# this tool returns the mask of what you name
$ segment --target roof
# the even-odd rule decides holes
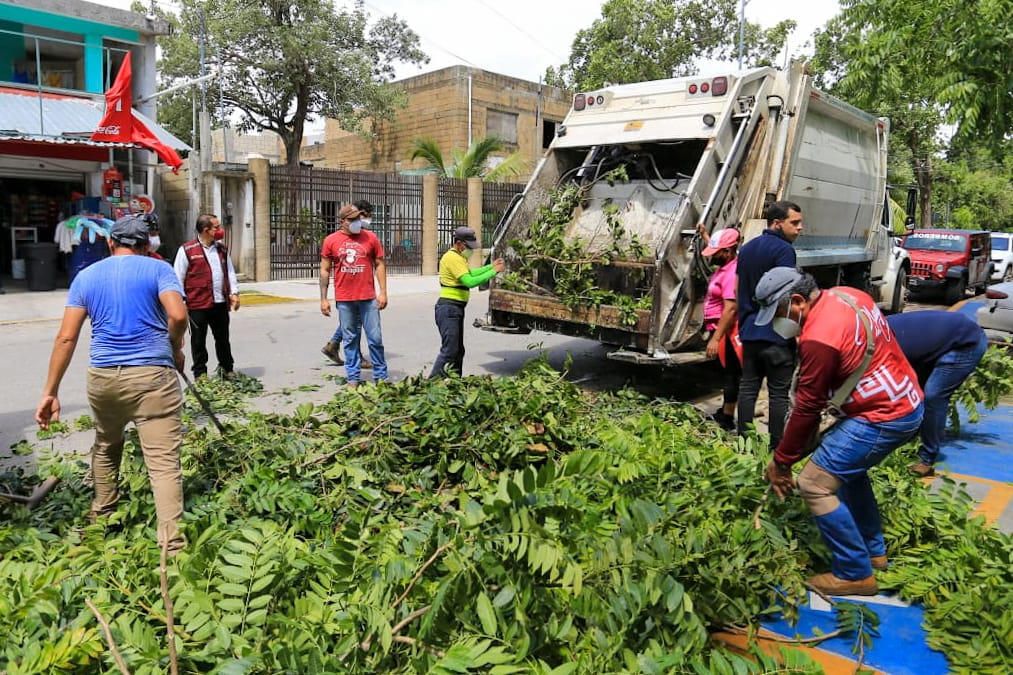
[[[913,234],[957,234],[961,235],[984,234],[991,232],[984,230],[971,230],[951,228],[918,228],[908,232],[906,236]]]
[[[21,140],[37,142],[88,145],[99,147],[131,147],[129,143],[100,143],[92,141],[88,138],[102,120],[105,101],[86,97],[0,86],[0,140]],[[143,122],[161,142],[177,150],[191,150],[188,145],[135,109],[133,113],[135,118]]]
[[[166,20],[156,17],[149,18],[143,14],[82,0],[0,0],[0,4],[10,4],[24,8],[61,16],[71,17],[100,24],[128,29],[149,35],[168,35],[171,29]]]

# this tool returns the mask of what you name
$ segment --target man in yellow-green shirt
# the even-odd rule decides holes
[[[465,351],[463,339],[465,312],[471,289],[487,282],[505,269],[503,259],[496,259],[492,264],[471,270],[468,263],[468,252],[479,245],[474,229],[464,227],[455,229],[453,246],[442,256],[439,267],[440,297],[435,308],[435,321],[441,337],[441,348],[429,377],[444,377],[452,371],[460,375]]]

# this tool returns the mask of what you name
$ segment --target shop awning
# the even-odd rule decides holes
[[[92,98],[0,86],[0,152],[7,154],[26,154],[32,156],[61,156],[72,155],[79,159],[94,156],[101,160],[101,153],[108,153],[108,148],[140,148],[132,143],[97,142],[90,140],[90,136],[102,119],[104,102]],[[191,149],[188,145],[135,109],[133,115],[145,124],[160,141],[178,151]]]

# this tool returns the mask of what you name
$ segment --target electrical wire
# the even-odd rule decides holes
[[[476,68],[482,68],[470,60],[457,54],[415,29],[412,29],[419,37],[450,56]],[[395,16],[395,14],[382,9],[369,2],[363,2],[364,6],[368,7],[378,13],[389,18]]]
[[[520,33],[526,37],[534,44],[552,56],[561,63],[565,63],[568,58],[561,58],[559,54],[547,47],[532,35],[508,17],[494,7],[485,2],[485,0],[478,0],[478,3],[491,12],[497,15],[509,24]]]

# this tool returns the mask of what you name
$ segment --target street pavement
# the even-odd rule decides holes
[[[344,369],[333,364],[319,352],[335,329],[336,312],[329,318],[320,315],[316,280],[242,283],[242,291],[258,294],[232,316],[231,333],[236,370],[261,379],[266,391],[273,394],[254,401],[256,409],[289,410],[304,401],[322,402],[329,399],[340,385],[333,376],[344,376]],[[608,361],[606,348],[596,342],[543,333],[508,335],[472,329],[471,323],[486,312],[488,294],[473,292],[467,311],[465,374],[510,375],[544,352],[551,364],[561,369],[569,354],[573,360],[568,376],[586,388],[614,389],[629,384],[648,394],[688,400],[714,395],[713,383],[720,382],[715,367],[707,365],[668,371]],[[0,464],[10,445],[22,439],[60,451],[86,452],[91,442],[91,433],[75,433],[66,438],[37,443],[33,415],[44,383],[48,360],[66,295],[66,291],[12,294],[0,297],[0,334],[5,377],[0,378]],[[391,277],[389,285],[390,305],[380,314],[391,380],[428,372],[440,347],[432,310],[439,292],[436,277]],[[85,377],[90,339],[87,325],[61,389],[62,419],[69,422],[89,412],[85,392]],[[259,293],[293,300],[274,304],[252,304],[258,300],[270,300]],[[208,341],[212,369],[216,366],[211,336]],[[29,468],[35,462],[21,458],[19,462]],[[320,385],[316,390],[298,389],[306,385]]]

